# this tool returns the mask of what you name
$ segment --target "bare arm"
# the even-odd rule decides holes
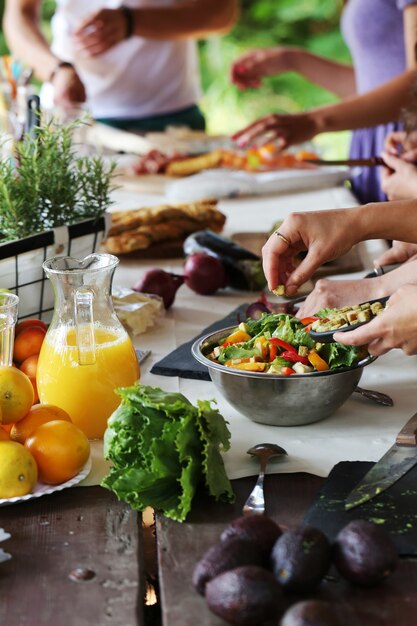
[[[6,0],[3,25],[7,41],[14,54],[32,67],[36,75],[42,80],[47,80],[59,61],[51,52],[49,46],[40,29],[40,11],[42,0]]]
[[[404,9],[404,35],[407,63],[407,71],[369,92],[351,97],[333,105],[325,106],[294,115],[271,114],[256,121],[232,136],[242,147],[266,135],[269,140],[279,139],[283,147],[309,140],[321,132],[330,132],[344,130],[350,130],[382,124],[398,119],[402,108],[410,104],[410,87],[415,80],[416,70],[415,48],[417,44],[417,3]]]
[[[310,116],[314,119],[317,130],[316,134],[320,132],[324,132],[354,129],[386,123],[398,119],[403,107],[408,105],[410,98],[410,88],[416,77],[416,70],[409,70],[404,73],[370,92],[347,99],[337,104],[319,108],[309,112]]]
[[[346,130],[351,130],[385,123],[398,119],[402,108],[408,105],[410,98],[410,87],[416,79],[416,70],[409,70],[404,73],[372,91],[342,101],[333,105],[328,105],[297,114],[271,114],[257,120],[232,136],[239,146],[243,147],[267,135],[269,141],[278,140],[283,148],[310,140],[319,133]]]
[[[317,55],[298,47],[277,46],[277,47],[250,50],[235,60],[231,69],[232,81],[239,87],[243,89],[250,87],[259,87],[263,77],[275,75],[290,71],[295,71],[307,79],[342,98],[355,94],[356,88],[353,66],[336,62]]]
[[[279,284],[285,284],[289,295],[296,293],[298,287],[308,280],[317,268],[326,261],[337,258],[350,250],[355,243],[370,239],[394,239],[409,242],[417,242],[417,200],[406,200],[402,201],[374,203],[349,209],[325,210],[290,214],[278,229],[285,239],[272,234],[263,248],[263,264],[269,287],[273,289]],[[296,268],[294,261],[300,251],[307,251],[307,255]]]
[[[342,98],[350,96],[356,93],[356,86],[354,70],[351,65],[336,62],[319,56],[308,51],[296,49],[293,58],[293,65],[292,69],[303,75],[305,78]]]
[[[172,40],[188,38],[201,38],[214,33],[224,33],[230,30],[238,17],[238,5],[237,0],[223,0],[219,3],[212,0],[184,0],[183,2],[169,6],[132,8],[133,22],[133,34],[145,38],[161,40]],[[75,36],[79,38],[84,46],[88,48],[96,37],[93,33],[90,39],[86,34],[92,31],[109,18],[123,19],[123,12],[119,9],[112,10],[103,9],[90,15],[87,19],[83,21],[75,32]]]
[[[360,96],[356,96],[336,105],[316,110],[318,126],[322,125],[327,131],[353,129],[385,123],[399,118],[401,109],[408,104],[410,87],[415,77],[415,71],[417,64],[416,52],[417,40],[417,3],[405,8],[403,12],[404,36],[404,44],[406,59],[406,70],[403,74],[384,84],[378,88]]]

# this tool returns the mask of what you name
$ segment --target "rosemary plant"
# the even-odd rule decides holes
[[[57,125],[51,122],[37,130],[35,135],[27,135],[15,146],[15,159],[10,158],[0,161],[0,225],[1,241],[10,241],[38,233],[55,227],[74,223],[84,219],[100,217],[111,204],[110,194],[113,189],[112,180],[115,164],[106,165],[100,156],[78,156],[72,138],[74,129],[79,123],[67,126]]]

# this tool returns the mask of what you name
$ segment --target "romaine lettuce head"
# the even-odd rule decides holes
[[[193,497],[199,484],[204,483],[208,492],[218,500],[233,501],[234,495],[225,471],[221,453],[230,448],[230,434],[225,421],[217,409],[213,408],[210,401],[198,401],[195,408],[183,394],[165,392],[158,388],[136,384],[134,386],[117,390],[123,401],[109,419],[104,438],[104,456],[112,462],[110,473],[103,479],[102,486],[114,491],[119,499],[127,501],[134,509],[143,510],[149,506],[159,509],[167,516],[182,522],[190,510]]]

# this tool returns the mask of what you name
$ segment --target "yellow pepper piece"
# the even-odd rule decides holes
[[[269,353],[269,345],[267,340],[263,335],[255,340],[255,348],[258,352],[260,357],[265,360],[267,357]]]
[[[265,367],[266,367],[266,363],[260,362],[252,362],[248,363],[242,363],[235,365],[231,366],[237,369],[245,370],[247,371],[260,372],[264,371]]]
[[[251,339],[250,335],[244,331],[239,329],[240,330],[237,330],[231,334],[225,339],[224,343],[229,344],[233,344],[247,341]]]
[[[307,356],[307,357],[310,363],[315,367],[317,371],[324,371],[329,370],[329,366],[324,359],[322,359],[318,353],[316,351],[312,350],[312,352],[311,350]]]

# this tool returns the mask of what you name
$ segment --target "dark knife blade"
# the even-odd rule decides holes
[[[397,436],[396,441],[380,460],[374,465],[355,488],[348,495],[345,502],[345,509],[349,510],[364,503],[378,495],[387,489],[417,464],[417,412],[405,425],[401,430]]]
[[[347,166],[351,167],[362,166],[372,166],[386,165],[381,157],[371,157],[369,158],[345,159],[335,159],[331,160],[321,159],[304,159],[304,161],[311,164],[329,166]]]

